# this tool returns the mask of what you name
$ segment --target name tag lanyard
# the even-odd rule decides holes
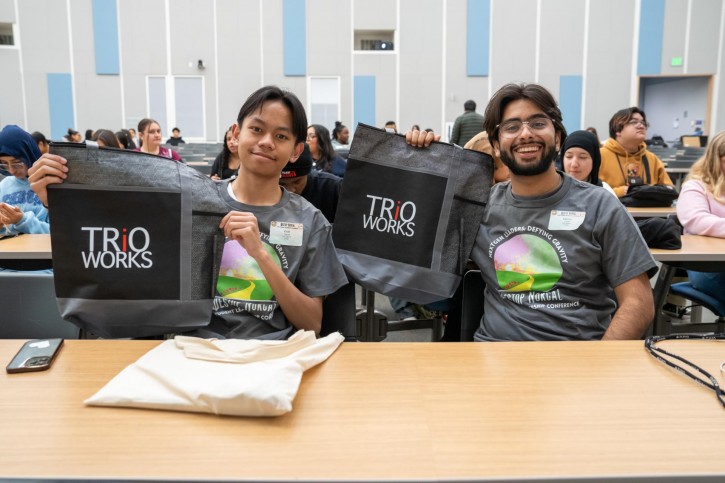
[[[714,391],[720,403],[725,407],[725,394],[721,388],[716,378],[711,374],[697,365],[682,357],[656,346],[657,343],[666,340],[710,340],[721,341],[725,340],[725,333],[718,334],[675,334],[664,336],[652,336],[645,339],[645,347],[649,354],[665,364],[698,383]],[[663,355],[680,362],[706,377],[710,382],[699,377],[685,367],[673,361],[666,359]],[[721,373],[725,376],[725,360],[720,366]]]

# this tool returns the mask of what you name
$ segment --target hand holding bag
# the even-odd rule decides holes
[[[64,183],[50,186],[48,192],[50,211],[55,289],[61,314],[67,320],[102,337],[143,337],[190,330],[206,326],[211,318],[213,295],[224,239],[218,227],[221,218],[228,210],[218,192],[217,184],[192,168],[172,160],[143,153],[74,143],[52,143],[50,152],[66,158],[69,171]]]
[[[429,148],[416,148],[406,144],[405,137],[359,123],[349,154],[347,167],[333,227],[333,238],[339,257],[349,276],[357,283],[370,290],[416,303],[423,304],[451,297],[459,284],[479,227],[492,184],[493,161],[490,155],[435,141]]]

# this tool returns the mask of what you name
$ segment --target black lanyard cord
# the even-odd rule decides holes
[[[645,339],[645,347],[650,355],[698,383],[714,391],[720,403],[725,407],[725,394],[721,388],[717,380],[712,374],[686,359],[654,345],[662,340],[725,340],[725,334],[674,334],[666,336],[653,336]],[[702,379],[695,374],[684,367],[663,357],[662,355],[675,359],[692,368],[707,378],[710,382]]]

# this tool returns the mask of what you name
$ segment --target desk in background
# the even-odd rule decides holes
[[[52,254],[50,238],[50,234],[23,234],[15,237],[0,239],[0,267],[7,269],[27,271],[30,270],[43,270],[52,268]]]
[[[49,234],[24,234],[10,238],[5,238],[0,240],[0,259],[20,259],[25,260],[52,259],[51,243]]]
[[[86,407],[81,403],[158,341],[68,341],[49,372],[0,375],[0,392],[3,396],[0,426],[5,444],[0,456],[0,478],[151,479],[308,481],[377,480],[438,481],[445,479],[526,481],[555,478],[600,479],[660,477],[672,481],[725,479],[725,415],[714,394],[648,356],[641,341],[609,342],[439,343],[382,344],[345,342],[327,362],[305,373],[291,414],[275,418],[238,418],[137,409]],[[716,374],[724,356],[722,342],[668,341],[664,345]],[[23,341],[0,341],[0,360],[9,361]]]
[[[669,207],[625,207],[630,214],[634,218],[668,217],[670,215],[676,215],[676,209],[673,205]]]
[[[677,250],[649,249],[656,261],[663,262],[654,289],[655,319],[653,325],[653,333],[658,334],[662,332],[663,322],[662,309],[665,303],[673,277],[677,268],[709,272],[716,272],[725,271],[725,239],[694,235],[685,235],[681,236],[682,248]],[[725,361],[725,350],[722,357]]]

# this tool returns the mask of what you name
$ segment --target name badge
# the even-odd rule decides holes
[[[570,231],[575,230],[580,227],[584,220],[586,214],[585,212],[565,211],[552,210],[551,213],[548,228],[550,230],[568,230]]]
[[[272,221],[270,225],[270,235],[269,240],[271,244],[291,246],[301,246],[302,244],[304,228],[302,223],[296,223]]]

